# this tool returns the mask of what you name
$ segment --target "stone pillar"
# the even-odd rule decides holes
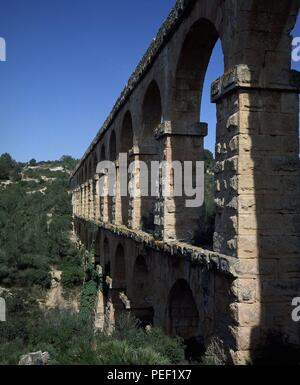
[[[73,218],[76,214],[76,190],[72,190],[72,208]]]
[[[82,184],[80,187],[80,213],[79,213],[82,218],[84,214],[84,188]]]
[[[153,146],[142,144],[135,146],[129,152],[129,164],[134,163],[135,166],[132,173],[129,177],[130,181],[130,187],[133,191],[129,203],[129,215],[128,226],[131,228],[148,232],[154,232],[154,217],[155,199],[157,198],[151,196],[151,162],[159,159],[158,158],[157,149]],[[148,196],[141,196],[142,180],[142,167],[140,161],[147,165],[148,173],[148,188],[149,186]]]
[[[122,222],[121,203],[120,181],[120,168],[119,161],[117,161],[115,162],[116,172],[116,178],[115,195],[113,198],[113,212],[114,214],[113,219],[114,217],[113,223],[117,224],[121,224]]]
[[[84,215],[84,204],[85,206],[84,198],[85,200],[84,193],[84,185],[81,185],[80,190],[81,188],[81,201],[80,216],[83,217]]]
[[[94,193],[94,181],[92,178],[89,182],[89,218],[90,220],[94,220],[95,219],[94,214],[94,202],[95,198]]]
[[[139,229],[140,225],[140,198],[136,198],[132,195],[138,191],[139,184],[138,175],[138,160],[139,152],[137,148],[133,147],[129,152],[129,163],[128,168],[132,164],[136,165],[129,174],[129,200],[128,223],[128,227],[134,229]]]
[[[118,198],[117,213],[119,213],[117,216],[118,223],[120,223],[124,226],[129,227],[129,223],[131,224],[131,218],[130,195],[130,182],[133,175],[130,175],[129,170],[130,162],[131,162],[129,154],[132,152],[132,149],[127,152],[126,157],[119,158],[118,178],[117,179],[118,182],[117,187],[117,196]],[[123,179],[122,183],[124,183],[123,189],[126,187],[127,192],[125,196],[121,196],[121,178]]]
[[[86,183],[86,200],[87,204],[86,209],[86,219],[89,220],[90,218],[90,183],[88,180]]]
[[[82,198],[81,207],[81,217],[84,217],[85,205],[85,192],[84,185],[82,185],[81,188],[81,200]]]
[[[112,197],[109,193],[108,196],[107,197],[108,215],[108,222],[113,224],[116,223],[116,198],[117,190],[118,170],[118,162],[114,160],[114,164],[116,172],[116,177],[115,184],[113,187],[113,195]],[[110,183],[109,179],[111,178],[108,178],[107,181],[107,191],[109,192],[109,187],[110,189],[109,183]]]
[[[101,170],[99,174],[99,179],[102,179],[103,183],[103,191],[99,191],[100,197],[99,203],[100,205],[100,221],[104,223],[108,223],[108,194],[107,196],[108,190],[108,177],[107,170]]]
[[[300,334],[298,325],[291,320],[292,299],[300,294],[300,273],[299,269],[300,247],[300,201],[298,107],[298,89],[291,84],[261,86],[257,68],[238,65],[212,85],[212,100],[217,103],[218,122],[216,151],[217,155],[216,195],[217,213],[214,247],[215,251],[237,257],[237,271],[239,276],[232,286],[233,302],[230,309],[233,321],[232,333],[236,343],[233,355],[235,362],[242,363],[255,358],[254,351],[259,346],[266,343],[267,337],[277,335],[293,343],[300,343]]]
[[[128,205],[128,222],[127,224],[128,228],[134,229],[138,229],[139,227],[139,219],[140,215],[137,215],[138,213],[139,208],[136,207],[137,199],[134,199],[133,195],[132,195],[135,190],[136,192],[138,187],[137,174],[137,167],[136,167],[130,171],[130,168],[132,164],[136,165],[137,153],[136,155],[133,147],[129,152],[128,157],[128,195],[129,193],[128,200],[129,198]],[[140,204],[140,199],[139,202]]]
[[[196,123],[188,126],[183,122],[171,122],[167,121],[157,127],[155,131],[155,136],[160,145],[160,160],[166,162],[166,176],[160,175],[159,185],[160,187],[160,197],[156,200],[155,213],[155,236],[166,241],[180,240],[181,241],[197,243],[197,237],[201,224],[201,212],[203,205],[203,201],[196,207],[187,207],[187,200],[192,200],[197,197],[186,197],[184,186],[184,172],[185,166],[184,162],[188,161],[192,163],[194,169],[191,181],[195,183],[195,178],[196,162],[203,162],[203,178],[197,182],[201,184],[204,199],[204,138],[207,134],[207,123]],[[162,197],[162,191],[165,186],[169,187],[169,196]],[[173,189],[177,189],[180,195],[176,196]]]
[[[90,183],[86,182],[84,187],[85,195],[85,208],[84,215],[85,219],[88,219],[89,215],[89,184]]]
[[[84,183],[83,188],[83,218],[87,217],[86,216],[87,201],[86,198],[86,186]]]
[[[93,182],[94,200],[94,218],[96,222],[99,222],[100,220],[100,198],[97,185],[98,185],[99,180],[99,176],[97,175],[96,174]]]
[[[76,216],[80,215],[79,214],[79,206],[80,200],[79,202],[80,197],[79,192],[79,187],[77,187],[76,190]]]
[[[79,202],[80,196],[79,188],[77,187],[75,191],[75,215],[78,216],[79,214],[79,208],[80,200]]]
[[[72,196],[73,212],[73,216],[76,216],[77,212],[77,189],[76,189],[72,191]]]

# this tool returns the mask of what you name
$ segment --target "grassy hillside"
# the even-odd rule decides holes
[[[70,172],[76,161],[66,157],[59,162],[49,162],[41,164],[23,165],[12,160],[8,155],[0,156],[0,286],[7,288],[14,287],[31,287],[38,284],[41,288],[49,288],[51,280],[49,272],[49,265],[64,265],[71,261],[76,265],[80,264],[80,258],[76,249],[69,239],[69,235],[71,228],[71,201],[68,189],[68,183]],[[67,164],[63,161],[68,158]]]

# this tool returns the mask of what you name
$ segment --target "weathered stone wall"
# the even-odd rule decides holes
[[[299,325],[291,320],[291,299],[300,295],[300,241],[299,108],[299,75],[291,69],[291,32],[300,6],[296,0],[271,1],[247,0],[222,1],[218,0],[183,0],[178,2],[129,81],[112,112],[76,169],[71,181],[76,232],[88,248],[94,240],[99,251],[100,264],[111,280],[106,307],[109,320],[128,307],[140,317],[164,327],[168,333],[178,332],[187,338],[191,336],[202,338],[206,347],[212,337],[221,337],[234,362],[243,363],[255,359],[270,334],[279,334],[287,342],[300,344]],[[203,160],[203,138],[210,127],[199,121],[200,102],[205,74],[212,50],[219,37],[221,41],[224,55],[224,75],[212,84],[212,101],[216,103],[217,117],[215,196],[217,211],[214,239],[214,253],[189,246],[199,226],[200,210],[183,207],[186,197],[170,199],[121,198],[118,177],[115,198],[101,198],[96,194],[95,183],[106,171],[96,175],[97,161],[111,159],[119,166],[119,152],[127,152],[129,160],[143,161],[160,160]],[[131,171],[135,188],[139,188],[140,166]],[[123,277],[120,282],[121,271],[115,265],[116,254],[124,267]],[[171,171],[163,182],[173,186]],[[118,281],[125,287],[113,287]],[[136,298],[139,292],[144,293],[142,298]]]
[[[236,279],[238,266],[236,259],[179,242],[169,245],[159,241],[147,234],[113,225],[88,222],[78,217],[75,221],[76,232],[82,243],[89,247],[97,244],[96,251],[100,258],[96,263],[103,267],[102,272],[110,290],[104,301],[100,293],[97,311],[97,321],[102,326],[110,328],[116,314],[121,311],[126,311],[126,306],[120,298],[121,292],[125,294],[129,301],[128,310],[149,324],[160,326],[168,333],[172,333],[173,329],[170,323],[170,294],[178,282],[184,282],[190,289],[194,304],[188,302],[186,297],[175,296],[177,300],[177,307],[182,309],[176,316],[172,312],[175,323],[187,325],[186,333],[183,337],[198,337],[201,343],[208,345],[210,341],[217,333],[220,338],[227,341],[228,355],[233,347],[231,334],[227,323],[231,318],[228,311],[232,295],[230,291],[231,284]],[[194,333],[188,334],[189,314],[195,314],[193,319],[197,319],[197,325],[191,325]]]

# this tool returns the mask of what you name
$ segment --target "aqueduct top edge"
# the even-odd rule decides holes
[[[196,0],[178,0],[165,21],[160,28],[156,36],[153,40],[146,52],[138,64],[136,68],[130,77],[125,87],[121,93],[108,117],[100,129],[75,169],[72,175],[75,175],[82,164],[93,150],[103,134],[105,133],[122,107],[126,102],[132,92],[137,86],[152,65],[156,57],[167,42],[170,37],[189,13],[196,2]]]

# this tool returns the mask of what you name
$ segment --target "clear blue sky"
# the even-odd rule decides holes
[[[0,154],[7,151],[18,161],[26,161],[32,158],[39,160],[58,159],[65,153],[80,158],[103,123],[132,72],[176,0],[117,0],[113,1],[109,0],[0,0],[0,36],[6,39],[7,47],[7,63],[0,62]],[[219,44],[214,52],[206,79],[201,120],[209,123],[209,136],[206,140],[206,146],[213,151],[215,138],[215,107],[208,102],[210,85],[223,71],[223,66],[221,50]],[[296,31],[300,37],[300,23]]]

